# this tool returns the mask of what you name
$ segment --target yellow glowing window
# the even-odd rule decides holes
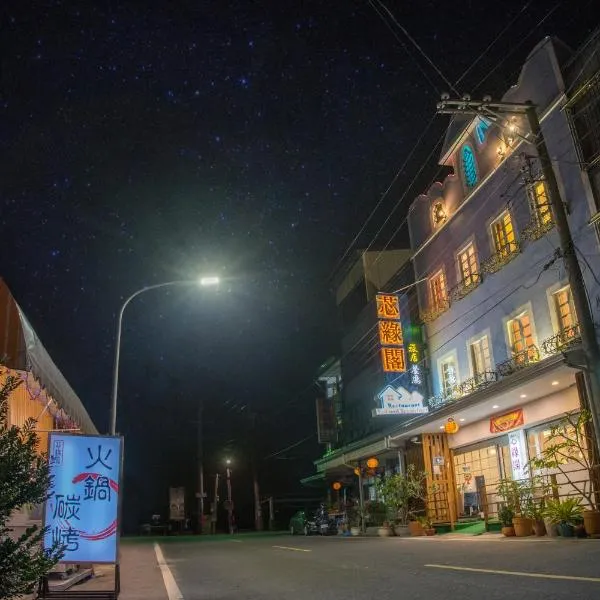
[[[526,311],[509,321],[508,325],[511,349],[514,354],[519,354],[525,352],[534,345],[534,341],[532,331],[532,326],[529,313]]]
[[[554,294],[553,295],[559,330],[564,331],[574,327],[577,323],[571,291],[569,285]]]
[[[552,222],[553,218],[546,190],[546,187],[543,181],[540,181],[535,183],[532,189],[533,201],[533,209],[535,217],[540,225],[545,225]]]
[[[382,364],[384,372],[402,372],[406,371],[405,357],[403,348],[382,348],[381,351]]]
[[[403,345],[403,340],[402,329],[400,321],[381,320],[378,325],[379,327],[379,340],[382,345]]]
[[[477,259],[473,243],[470,243],[459,253],[458,258],[459,267],[462,281],[463,281],[464,285],[469,286],[476,282],[478,271]]]
[[[399,303],[397,295],[385,294],[379,294],[376,296],[377,314],[377,318],[392,319],[399,319],[400,317]]]
[[[447,292],[445,276],[443,270],[439,270],[430,280],[430,293],[431,303],[433,307],[438,309],[443,307],[445,305],[447,297]]]
[[[492,224],[492,233],[495,251],[497,253],[505,256],[516,251],[516,237],[510,214],[507,210]]]

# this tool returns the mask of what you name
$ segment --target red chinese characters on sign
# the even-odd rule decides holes
[[[401,323],[399,321],[379,320],[379,339],[382,346],[403,346],[403,339]]]
[[[511,412],[498,416],[490,418],[490,433],[500,433],[508,431],[521,426],[524,424],[524,420],[523,409],[517,409]]]
[[[398,348],[381,348],[381,358],[384,372],[402,372],[406,371],[406,366],[404,349],[402,347]]]
[[[377,316],[380,319],[394,319],[396,320],[400,319],[399,301],[397,296],[388,294],[376,294]]]

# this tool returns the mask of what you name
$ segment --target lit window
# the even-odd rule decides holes
[[[531,191],[532,210],[534,217],[539,225],[545,225],[552,222],[553,218],[546,190],[546,187],[543,181],[538,181],[532,186]]]
[[[486,138],[487,134],[490,124],[487,120],[480,118],[477,123],[475,130],[475,135],[477,140],[479,144],[483,144]]]
[[[488,336],[485,335],[470,344],[470,350],[472,362],[473,374],[476,377],[484,373],[492,370]]]
[[[447,304],[447,292],[445,276],[442,269],[430,278],[430,298],[432,307],[436,309],[441,309]]]
[[[508,322],[508,327],[511,350],[514,354],[520,354],[524,353],[534,346],[534,341],[532,331],[531,319],[528,310],[522,313]]]
[[[459,266],[462,282],[467,287],[477,283],[478,277],[477,279],[478,272],[477,257],[473,243],[469,243],[463,250],[459,252],[458,259]]]
[[[456,362],[452,356],[442,362],[440,366],[441,372],[441,390],[444,397],[451,396],[458,382]]]
[[[491,228],[495,252],[504,256],[511,254],[517,250],[516,237],[511,217],[509,212],[505,211],[500,217],[493,222]]]
[[[462,160],[462,166],[466,185],[470,188],[474,187],[477,183],[477,170],[475,156],[473,150],[469,144],[462,146],[461,156]]]
[[[566,287],[553,294],[555,310],[560,332],[573,328],[577,324],[577,320],[574,307],[570,286],[566,286]]]

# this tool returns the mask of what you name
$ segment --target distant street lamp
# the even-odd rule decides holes
[[[226,472],[227,494],[227,501],[228,523],[228,529],[230,534],[234,534],[233,519],[233,507],[232,498],[231,475],[231,471],[230,467],[231,463],[231,459],[227,458],[226,461]]]
[[[118,391],[119,369],[121,339],[123,315],[126,308],[133,299],[145,292],[160,288],[182,285],[199,285],[205,287],[215,286],[219,284],[219,278],[213,276],[209,277],[203,277],[197,280],[179,280],[146,286],[133,293],[125,300],[120,309],[118,317],[113,374],[110,422],[110,435],[116,435],[117,403]]]

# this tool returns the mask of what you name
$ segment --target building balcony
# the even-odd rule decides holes
[[[525,227],[522,232],[521,235],[522,238],[529,241],[535,241],[543,237],[551,230],[556,226],[552,218],[545,223],[541,223],[538,219],[532,219]]]
[[[467,395],[492,384],[498,381],[498,373],[495,371],[483,371],[485,372],[477,373],[472,377],[464,381],[458,386],[462,395]]]
[[[498,374],[504,377],[523,369],[532,364],[539,362],[540,358],[537,346],[533,345],[525,350],[517,353],[513,353],[513,356],[508,360],[498,364],[497,367]]]
[[[450,308],[450,298],[447,298],[435,304],[428,309],[420,312],[420,318],[424,323],[428,323],[433,321]]]
[[[481,263],[481,269],[483,273],[492,274],[501,270],[504,266],[510,262],[520,253],[521,249],[520,243],[517,241],[513,241],[505,246],[505,247],[498,252],[495,253]]]
[[[450,297],[452,301],[458,301],[464,298],[476,288],[479,286],[482,280],[481,276],[477,273],[472,273],[468,278],[464,279],[455,286],[450,290]]]
[[[547,355],[557,354],[564,351],[573,345],[578,344],[581,340],[579,325],[577,324],[573,326],[563,329],[558,333],[544,340],[541,345],[543,352]]]

